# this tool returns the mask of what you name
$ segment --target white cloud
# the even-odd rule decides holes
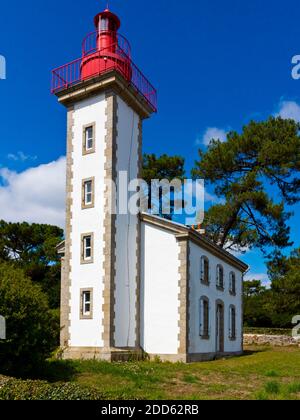
[[[210,142],[212,139],[219,140],[222,142],[225,142],[227,137],[227,134],[225,130],[214,127],[209,127],[205,132],[202,138],[201,139],[197,139],[196,142],[197,145],[203,144],[207,146],[208,146]]]
[[[17,173],[6,168],[0,168],[0,219],[10,222],[16,222],[43,223],[57,225],[63,228],[65,223],[65,173],[66,161],[63,156],[56,161],[36,167],[28,169],[21,173]]]
[[[271,285],[271,282],[269,278],[267,273],[259,273],[251,272],[251,271],[245,276],[244,280],[248,281],[259,280],[262,282],[263,286],[268,287],[272,286]]]
[[[208,202],[216,204],[216,203],[220,204],[221,202],[221,201],[216,195],[212,194],[207,191],[205,191],[205,201]]]
[[[300,107],[296,102],[292,101],[281,101],[279,105],[279,109],[276,115],[281,117],[284,119],[292,119],[296,121],[296,122],[300,122]]]
[[[9,160],[18,161],[24,162],[28,160],[33,160],[33,161],[37,159],[37,156],[26,155],[24,152],[20,151],[15,154],[13,153],[8,154],[7,157]]]

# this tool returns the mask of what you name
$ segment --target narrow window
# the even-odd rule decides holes
[[[231,340],[235,340],[236,338],[236,310],[234,306],[230,306],[229,311],[229,337]]]
[[[86,150],[89,151],[93,149],[93,128],[92,126],[85,128],[85,134]]]
[[[210,270],[209,265],[209,261],[207,257],[203,256],[201,259],[201,282],[204,284],[209,285],[210,282],[209,275]]]
[[[102,18],[100,24],[100,31],[107,31],[109,27],[109,20],[106,18]]]
[[[90,290],[81,290],[81,319],[92,319],[93,313],[92,314],[93,311],[92,306],[93,308],[92,301],[92,289],[88,289]]]
[[[83,180],[82,185],[82,209],[89,209],[93,207],[94,207],[94,178],[90,178],[92,179]]]
[[[84,185],[84,193],[85,205],[90,205],[92,202],[92,181],[86,181]]]
[[[86,260],[90,260],[92,256],[91,236],[88,236],[84,238],[84,259]]]
[[[210,333],[209,329],[210,330],[209,326],[210,322],[209,315],[209,300],[205,297],[204,297],[200,299],[200,337],[203,339],[209,339]]]
[[[85,234],[87,235],[82,235],[82,264],[86,264],[94,262],[93,261],[93,234]]]
[[[236,293],[236,277],[234,272],[231,272],[230,275],[230,289],[229,287],[230,294],[235,295]]]
[[[217,288],[220,290],[224,290],[224,270],[222,266],[221,265],[217,265],[217,279],[216,284],[217,282]]]
[[[91,124],[90,124],[83,127],[83,153],[84,155],[94,153],[95,151],[95,123]]]

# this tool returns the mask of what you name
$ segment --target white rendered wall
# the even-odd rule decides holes
[[[107,118],[105,114],[106,102],[104,94],[82,101],[75,105],[74,113],[73,144],[73,191],[72,195],[73,203],[71,210],[72,214],[72,231],[71,238],[72,242],[71,279],[71,325],[70,329],[71,337],[70,347],[103,347],[102,337],[103,329],[102,325],[103,285],[103,251],[104,247],[103,238],[103,220],[104,202],[103,198],[104,182],[104,140],[106,133],[105,125]],[[83,126],[96,122],[96,152],[89,155],[83,156],[82,149],[82,138]],[[95,176],[95,208],[82,210],[81,206],[82,192],[82,180]],[[81,234],[94,232],[94,264],[81,265]],[[80,320],[80,289],[93,288],[93,320]]]
[[[174,234],[169,233],[157,227],[152,226],[146,223],[142,223],[141,230],[141,307],[141,346],[148,354],[173,355],[178,354],[179,342],[178,338],[179,332],[178,321],[179,323],[179,301],[178,296],[180,291],[179,286],[179,247]]]
[[[139,221],[136,215],[127,214],[118,214],[116,221],[116,273],[115,284],[116,288],[115,293],[115,347],[135,347],[136,341],[136,299],[137,255],[137,245],[138,225]],[[139,152],[138,146],[139,126],[139,117],[119,96],[117,99],[118,106],[117,117],[118,115],[117,132],[117,172],[126,171],[128,174],[128,182],[138,178]],[[118,185],[118,193],[120,189]]]
[[[238,352],[242,350],[242,273],[239,271],[193,243],[190,243],[190,319],[189,340],[190,344],[189,353],[216,353],[216,301],[221,300],[224,304],[224,352]],[[202,340],[200,336],[199,305],[199,301],[202,296],[206,296],[209,300],[210,308],[210,340]],[[210,286],[201,285],[201,256],[205,256],[209,259],[210,265]],[[234,305],[236,309],[236,340],[232,342],[229,338],[229,309],[230,305]],[[224,267],[224,279],[225,287],[224,292],[218,291],[216,287],[216,268],[219,263]],[[232,270],[236,275],[236,297],[229,294],[229,274]]]

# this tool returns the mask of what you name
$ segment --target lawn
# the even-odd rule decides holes
[[[155,362],[133,362],[125,364],[90,361],[74,362],[50,362],[53,377],[47,378],[52,380],[67,379],[78,384],[95,388],[111,399],[193,399],[197,400],[202,399],[300,399],[300,348],[265,348],[253,347],[246,349],[244,356],[225,360],[185,365]],[[54,376],[58,374],[64,376],[60,378]]]
[[[224,360],[186,365],[154,362],[106,363],[107,362],[85,361],[78,362],[50,361],[42,375],[38,379],[46,379],[51,382],[69,382],[77,386],[94,390],[107,399],[151,399],[158,400],[165,399],[178,400],[182,399],[195,400],[215,399],[219,400],[226,399],[240,400],[245,399],[300,399],[300,351],[297,347],[281,348],[252,347],[246,349],[245,356]]]

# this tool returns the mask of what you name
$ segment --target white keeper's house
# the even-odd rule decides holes
[[[111,214],[114,197],[104,180],[110,179],[118,185],[120,171],[128,171],[129,180],[140,178],[142,161],[142,122],[156,111],[156,91],[132,61],[129,43],[118,32],[120,25],[119,18],[107,9],[95,17],[96,30],[84,39],[81,58],[52,71],[52,91],[67,109],[67,188],[65,241],[57,248],[62,258],[61,327],[61,347],[65,358],[93,358],[114,361],[146,353],[151,357],[158,356],[163,360],[188,362],[214,359],[218,356],[241,354],[243,349],[242,336],[242,290],[243,274],[247,268],[245,264],[206,239],[204,235],[189,227],[147,214]]]

